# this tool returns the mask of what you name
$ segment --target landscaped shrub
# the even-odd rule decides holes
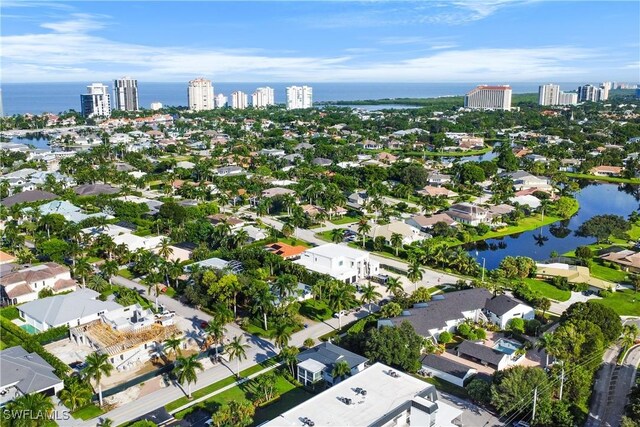
[[[438,340],[441,344],[446,344],[452,341],[452,334],[446,331],[440,334]]]
[[[599,292],[599,296],[603,298],[607,298],[612,296],[614,294],[610,291],[606,290],[602,290]]]
[[[34,336],[41,345],[45,345],[51,342],[57,341],[69,337],[69,327],[66,325],[58,327],[49,329],[46,331],[39,333]]]
[[[526,321],[525,324],[525,333],[530,336],[536,336],[537,333],[541,325],[541,322],[535,319],[531,319],[533,320]]]
[[[473,401],[484,404],[489,403],[491,398],[491,388],[490,384],[486,381],[476,378],[471,381],[465,388],[467,392]]]

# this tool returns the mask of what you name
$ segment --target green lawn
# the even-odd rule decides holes
[[[540,213],[533,216],[521,219],[516,226],[508,226],[498,230],[489,232],[481,236],[475,236],[472,241],[477,241],[500,237],[523,232],[535,229],[541,226],[550,224],[562,220],[562,218],[550,215],[546,215],[543,221]]]
[[[87,420],[97,417],[103,414],[105,412],[101,408],[95,405],[91,404],[77,410],[71,413],[72,417],[76,419]]]
[[[611,308],[617,313],[622,316],[640,316],[640,294],[636,294],[633,290],[626,289],[624,290],[613,292],[611,296],[605,298],[593,300],[598,303],[600,303]]]
[[[264,327],[263,329],[262,319],[254,319],[254,321],[248,320],[242,327],[245,331],[253,335],[270,338],[273,336],[275,329],[273,329],[274,325],[274,322],[267,323],[270,329],[265,331]],[[298,332],[303,327],[295,325],[297,326],[287,328],[293,333]],[[256,324],[259,320],[260,325]]]
[[[165,296],[166,295],[172,298],[176,295],[176,290],[172,287],[167,287],[165,292]]]
[[[226,386],[236,382],[235,376],[233,375],[195,391],[192,394],[193,399],[200,398],[209,394]],[[274,357],[248,368],[240,372],[240,376],[246,377],[258,372],[267,367],[274,365],[276,361]],[[176,400],[165,405],[165,409],[168,411],[174,410],[186,404],[191,400],[186,397],[181,398]]]
[[[590,266],[590,271],[591,275],[597,278],[605,280],[616,283],[620,283],[627,280],[627,273],[623,271],[601,265],[597,262],[593,262]]]
[[[558,301],[565,301],[569,300],[571,296],[571,292],[567,290],[562,290],[556,287],[551,284],[541,280],[533,279],[529,278],[525,278],[524,281],[532,290],[540,292],[544,296],[550,299]]]
[[[103,261],[103,259],[98,257],[91,256],[87,258],[87,261],[90,263],[95,263]]]
[[[413,374],[414,377],[433,385],[439,390],[459,397],[464,399],[468,399],[469,397],[467,392],[464,388],[436,377],[425,377],[415,374]]]
[[[566,173],[567,177],[583,179],[599,181],[618,183],[623,183],[640,184],[640,179],[636,178],[632,179],[623,178],[619,177],[604,177],[587,174],[573,173]]]
[[[272,403],[256,409],[256,413],[254,419],[254,425],[258,424],[271,419],[283,412],[312,397],[314,395],[289,382],[280,372],[277,372],[275,387],[280,397]],[[232,401],[241,402],[251,402],[253,387],[250,381],[249,382],[229,389],[189,408],[175,414],[176,419],[182,419],[190,413],[198,409],[204,409],[212,413],[216,411],[219,407]]]
[[[294,237],[291,237],[287,238],[283,238],[278,240],[279,243],[284,243],[293,246],[303,246],[308,248],[312,246],[311,245],[305,241],[301,239],[298,239]]]
[[[127,268],[123,268],[118,271],[118,275],[127,279],[133,279],[134,276],[133,275]]]
[[[309,299],[301,303],[299,313],[303,316],[315,321],[322,321],[332,318],[333,312],[327,305],[324,301],[317,300],[313,299]]]
[[[359,218],[355,217],[347,216],[343,216],[343,217],[331,219],[330,222],[336,225],[339,225],[350,224],[358,222]]]

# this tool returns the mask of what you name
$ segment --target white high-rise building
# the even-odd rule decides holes
[[[221,93],[219,93],[219,94],[215,96],[215,107],[217,108],[221,108],[226,106],[228,102],[228,97]]]
[[[81,94],[81,112],[84,117],[92,117],[96,116],[103,117],[109,117],[111,113],[110,96],[108,86],[101,83],[93,83],[87,87],[87,94]]]
[[[152,102],[150,105],[150,109],[156,111],[154,110],[159,110],[163,108],[163,104],[159,102]]]
[[[612,88],[612,83],[610,82],[605,82],[600,85],[600,101],[604,101],[608,100],[609,92]]]
[[[555,105],[559,105],[560,86],[555,84],[547,84],[539,86],[539,105],[548,106]]]
[[[138,85],[137,80],[128,77],[124,77],[114,81],[114,88],[115,108],[119,110],[128,111],[134,111],[138,110]]]
[[[606,100],[608,97],[608,90],[606,91],[602,88],[597,87],[589,84],[578,87],[578,100],[581,102],[585,102],[587,101],[592,102],[596,102]]]
[[[576,105],[578,102],[578,93],[564,92],[561,91],[559,96],[558,105]]]
[[[190,110],[195,111],[210,110],[214,108],[214,89],[210,80],[202,78],[198,78],[193,80],[189,81],[188,92],[188,101]]]
[[[241,91],[236,91],[231,94],[231,105],[233,109],[244,109],[248,107],[248,95],[245,93]]]
[[[511,106],[512,90],[509,85],[500,85],[496,86],[480,85],[465,95],[464,106],[473,109],[495,109],[510,110]]]
[[[270,87],[261,87],[256,89],[256,90],[252,95],[252,106],[255,108],[264,108],[271,105],[275,105],[274,96],[274,89]]]
[[[312,99],[313,95],[312,87],[306,86],[292,86],[286,88],[287,92],[287,109],[298,109],[311,108],[313,103]]]

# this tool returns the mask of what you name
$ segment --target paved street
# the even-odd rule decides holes
[[[620,349],[616,345],[606,350],[603,358],[604,362],[596,374],[596,378],[593,387],[590,411],[585,427],[596,427],[601,426],[608,406],[608,399],[610,391],[610,387],[616,364],[616,358]]]
[[[611,427],[620,426],[621,418],[624,412],[624,408],[627,402],[627,396],[631,388],[635,382],[637,368],[640,361],[640,345],[632,348],[627,355],[623,364],[617,368],[617,376],[611,385],[605,412],[603,417],[603,421],[600,425]]]

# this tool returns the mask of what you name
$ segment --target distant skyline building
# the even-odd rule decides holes
[[[215,108],[222,108],[226,106],[228,102],[228,97],[221,93],[219,93],[219,94],[215,96]]]
[[[480,85],[465,95],[464,101],[464,105],[466,108],[477,109],[495,109],[510,110],[511,106],[512,92],[512,88],[508,85],[498,85],[494,86],[484,85]]]
[[[275,105],[274,89],[270,87],[259,87],[252,95],[252,106],[255,108],[263,108],[267,107],[271,105]]]
[[[604,101],[608,100],[610,83],[604,83],[599,87],[589,84],[583,85],[578,88],[578,98],[579,102],[595,102]]]
[[[574,92],[562,92],[561,90],[559,97],[558,105],[576,105],[578,102],[578,94]]]
[[[560,86],[556,84],[547,84],[539,86],[539,105],[545,106],[568,105],[576,105],[578,97],[577,93],[566,93],[560,90]]]
[[[286,88],[287,98],[287,109],[300,109],[311,108],[313,104],[313,92],[312,87],[308,86],[291,86]]]
[[[111,108],[109,91],[108,86],[101,83],[93,83],[87,86],[87,94],[81,94],[81,114],[85,117],[92,117],[96,116],[103,117],[109,117],[111,113]]]
[[[115,108],[124,111],[136,111],[139,109],[138,96],[138,85],[137,80],[129,77],[122,77],[124,78],[114,80],[114,88]]]
[[[189,81],[188,92],[188,97],[189,109],[193,111],[211,110],[211,109],[215,108],[214,101],[214,89],[210,80],[202,78],[197,78]]]
[[[236,91],[231,94],[231,107],[234,109],[246,109],[248,106],[248,95],[245,93],[241,91]]]
[[[163,104],[160,102],[153,102],[151,103],[150,104],[150,109],[156,111],[154,110],[159,110],[163,108]]]

